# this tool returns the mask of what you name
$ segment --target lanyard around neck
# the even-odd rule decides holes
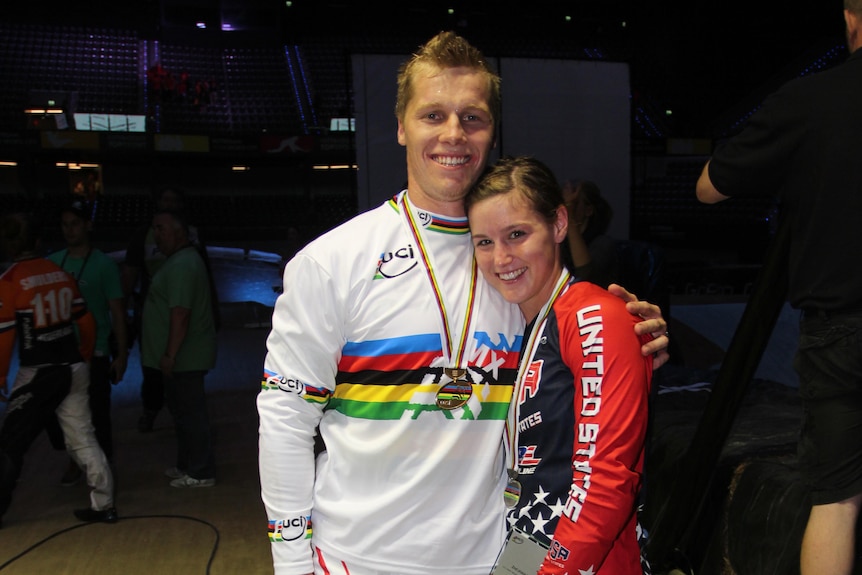
[[[87,264],[89,259],[92,252],[92,248],[89,248],[86,254],[79,270],[78,271],[77,277],[73,275],[73,277],[77,284],[83,276],[84,270]],[[60,267],[72,275],[71,271],[65,269],[65,263],[67,259],[69,254],[69,250],[67,249],[60,263]]]
[[[435,301],[442,320],[446,358],[452,367],[460,367],[465,353],[475,304],[477,281],[477,265],[474,257],[472,258],[470,288],[466,312],[457,347],[455,346],[441,287],[432,266],[429,255],[429,251],[425,245],[408,203],[406,193],[401,195],[402,210],[418,250],[434,293]]]
[[[509,464],[509,469],[517,471],[518,467],[518,425],[520,396],[526,375],[540,340],[540,335],[544,330],[546,320],[555,301],[566,288],[571,278],[569,271],[564,268],[555,286],[551,296],[541,309],[537,316],[521,355],[517,378],[515,382],[512,399],[509,408],[506,426],[506,436]]]

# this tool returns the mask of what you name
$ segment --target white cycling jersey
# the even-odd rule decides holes
[[[405,191],[390,201],[341,225],[305,247],[285,266],[284,290],[275,305],[258,407],[260,418],[260,473],[263,499],[269,520],[275,571],[279,575],[312,573],[312,546],[362,568],[408,575],[488,574],[505,539],[505,461],[503,439],[524,325],[519,308],[504,301],[473,266],[473,251],[466,218],[448,218],[409,207],[413,225],[405,213]],[[437,406],[436,394],[448,380],[443,368],[466,365],[473,393],[466,405],[448,411]],[[317,428],[326,448],[315,460],[314,437]]]

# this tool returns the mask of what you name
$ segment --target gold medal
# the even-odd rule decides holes
[[[462,380],[467,374],[467,370],[463,368],[444,368],[444,372],[452,381],[448,383],[444,383],[436,393],[436,403],[439,408],[446,410],[452,410],[464,406],[470,398],[472,394],[472,386],[466,379]]]

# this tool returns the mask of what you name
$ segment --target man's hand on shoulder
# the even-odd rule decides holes
[[[617,284],[609,284],[608,291],[625,301],[627,310],[634,315],[641,317],[642,321],[635,325],[635,332],[639,335],[649,334],[654,338],[642,346],[641,351],[644,356],[653,356],[653,370],[658,369],[668,361],[670,356],[667,350],[669,343],[667,324],[662,315],[661,309],[657,305],[638,300],[636,296]]]

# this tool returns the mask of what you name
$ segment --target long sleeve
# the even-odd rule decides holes
[[[634,319],[623,306],[609,298],[597,299],[591,295],[576,302],[578,307],[558,308],[560,340],[569,344],[561,348],[562,358],[574,375],[574,401],[575,419],[571,487],[562,515],[555,530],[549,553],[540,570],[542,574],[590,572],[605,574],[631,573],[640,563],[635,535],[637,498],[640,490],[651,378],[651,362],[640,354],[641,341],[633,332]]]
[[[314,467],[314,438],[323,405],[334,387],[337,364],[343,344],[335,290],[325,271],[307,256],[298,255],[285,267],[284,290],[276,302],[272,320],[272,330],[268,339],[262,386],[257,402],[260,420],[259,461],[262,498],[267,512],[275,573],[281,575],[299,575],[313,572],[310,541],[311,529],[310,519],[315,472]]]

